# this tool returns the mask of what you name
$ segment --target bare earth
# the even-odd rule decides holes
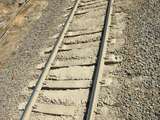
[[[18,105],[24,100],[26,95],[21,94],[23,89],[27,86],[29,81],[37,76],[33,76],[34,71],[36,70],[35,66],[41,61],[40,54],[41,49],[49,47],[49,45],[55,42],[49,39],[49,38],[58,32],[57,28],[62,29],[57,26],[64,22],[64,13],[65,15],[64,8],[70,3],[66,1],[52,0],[42,0],[38,1],[34,0],[29,5],[24,11],[21,16],[26,20],[18,19],[17,24],[12,27],[7,35],[4,39],[0,44],[0,64],[1,62],[0,69],[0,106],[0,119],[3,120],[18,119],[19,117]],[[20,22],[24,23],[18,26]]]
[[[104,71],[103,79],[108,80],[107,86],[101,88],[96,116],[96,120],[160,120],[160,98],[159,94],[160,88],[160,36],[160,0],[141,0],[137,1],[133,0],[115,0],[113,8],[113,13],[109,38],[112,42],[108,46],[107,52],[111,51],[115,54],[122,57],[123,61],[118,64],[110,66],[106,65]],[[36,70],[36,65],[44,61],[40,56],[40,52],[45,48],[51,47],[50,44],[55,42],[49,39],[61,29],[60,25],[65,21],[64,13],[65,15],[64,9],[70,4],[68,0],[33,0],[29,6],[24,11],[14,22],[14,25],[2,42],[0,40],[0,119],[5,120],[18,119],[19,115],[18,110],[18,105],[26,99],[26,95],[22,91],[28,84],[32,80],[36,78],[33,74]],[[5,7],[7,12],[12,10],[12,7]],[[107,78],[109,73],[110,75],[111,79]],[[0,12],[5,14],[5,10]],[[1,3],[0,7],[4,7]],[[115,43],[113,48],[112,43]]]

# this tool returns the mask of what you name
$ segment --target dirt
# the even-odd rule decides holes
[[[99,98],[98,110],[96,119],[103,120],[139,120],[160,120],[160,99],[159,95],[160,87],[159,76],[160,68],[159,70],[160,57],[159,22],[160,17],[159,13],[160,7],[160,1],[156,0],[152,1],[147,0],[134,1],[120,0],[114,2],[113,13],[110,35],[109,36],[109,40],[114,41],[113,44],[109,44],[108,47],[113,46],[112,49],[114,49],[114,54],[118,55],[123,57],[123,61],[117,65],[106,65],[105,75],[113,79],[104,78],[110,80],[108,86],[101,88],[101,92]]]
[[[26,8],[15,20],[12,26],[7,34],[0,43],[0,53],[1,51],[0,58],[1,62],[0,73],[0,87],[1,85],[0,92],[0,119],[5,120],[18,119],[19,117],[18,105],[27,98],[25,94],[22,94],[23,88],[28,85],[28,82],[34,78],[33,74],[36,68],[35,67],[42,59],[39,52],[44,48],[49,47],[50,43],[54,43],[54,40],[49,38],[58,32],[57,28],[59,28],[58,25],[63,23],[65,19],[64,18],[64,13],[65,15],[64,9],[69,3],[69,1],[49,0],[45,0],[37,1],[33,0]]]
[[[103,80],[107,81],[107,86],[101,87],[99,98],[98,107],[96,111],[96,120],[160,120],[160,98],[159,96],[160,86],[159,82],[160,78],[159,74],[160,72],[160,31],[159,23],[160,17],[160,0],[141,0],[137,1],[131,0],[115,0],[113,8],[113,13],[109,38],[109,42],[107,52],[124,58],[119,63],[113,64],[106,64],[104,70]],[[39,63],[45,63],[44,59],[40,57],[40,51],[42,51],[46,48],[51,47],[50,43],[54,44],[54,34],[58,33],[65,19],[64,16],[65,12],[63,11],[66,6],[70,4],[70,1],[52,0],[33,1],[24,11],[23,13],[16,18],[9,32],[3,42],[0,41],[0,108],[0,119],[4,120],[17,119],[19,118],[18,107],[19,103],[23,102],[27,99],[26,94],[22,92],[31,80],[35,80],[36,65]],[[9,1],[8,5],[0,4],[0,7],[4,8],[2,12],[0,8],[0,12],[5,14],[7,13],[12,14],[13,6],[9,6],[13,3]],[[66,43],[79,43],[80,38],[66,41]],[[60,69],[55,72],[60,76],[58,77],[62,77]],[[57,100],[58,102],[63,103],[64,101]],[[61,119],[65,119],[67,118],[62,116]],[[6,17],[6,21],[10,18]],[[59,92],[54,94],[59,95]],[[71,93],[69,90],[68,95]],[[42,115],[45,119],[46,116]],[[64,98],[69,96],[63,96]],[[82,96],[87,96],[83,94]]]
[[[23,33],[28,32],[31,27],[31,22],[33,22],[40,18],[42,11],[46,7],[48,3],[47,2],[43,0],[39,1],[33,1],[31,0],[21,11],[16,17],[14,17],[18,10],[22,8],[16,6],[15,4],[12,5],[0,4],[4,7],[1,7],[2,11],[1,12],[1,18],[3,18],[1,22],[2,23],[3,23],[1,27],[0,35],[2,35],[0,41],[0,53],[4,53],[2,54],[0,54],[1,61],[0,62],[0,67],[3,67],[6,63],[6,61],[5,60],[14,55],[19,46],[20,38],[25,36],[23,34]],[[3,35],[3,34],[6,30],[7,31],[6,34]],[[36,12],[34,13],[33,14],[33,9]],[[14,7],[16,8],[14,11]],[[7,12],[4,12],[5,11]]]
[[[104,14],[106,5],[106,0],[101,7],[101,9],[95,11],[95,9],[98,9],[93,5],[88,5],[88,9],[83,9],[83,7],[78,8],[77,13],[82,9],[87,12],[84,14],[75,15],[67,33],[66,34],[64,41],[60,50],[58,52],[54,65],[54,62],[47,77],[46,82],[48,81],[53,82],[63,81],[63,85],[65,86],[67,82],[72,81],[76,81],[72,83],[73,87],[75,83],[79,80],[81,80],[85,82],[91,80],[93,76],[95,61],[95,59],[97,55],[99,45],[100,35],[104,18]],[[75,119],[78,120],[82,120],[84,116],[87,100],[89,89],[85,89],[77,88],[79,89],[74,89],[70,86],[69,90],[64,88],[63,87],[59,89],[51,88],[52,89],[47,89],[43,87],[41,91],[40,92],[37,102],[35,104],[54,105],[65,105],[65,107],[67,107],[71,105],[73,105],[76,110],[74,111],[74,115],[70,116],[67,116],[64,112],[64,115],[58,114],[53,112],[52,114],[48,115],[47,115],[39,109],[40,110],[36,109],[41,113],[38,113],[32,112],[31,119],[35,120],[36,119],[43,119],[44,117],[47,119],[60,119],[71,120]],[[45,55],[50,54],[50,52],[48,52],[44,51]],[[98,19],[95,18],[100,17],[101,19],[96,20]],[[97,7],[99,5],[98,1],[97,3]],[[90,4],[91,0],[88,4]],[[95,44],[92,46],[90,45]],[[59,110],[59,108],[56,109]],[[87,17],[88,19],[85,18]]]

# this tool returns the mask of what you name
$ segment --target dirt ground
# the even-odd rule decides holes
[[[127,4],[127,0],[115,0],[116,3],[113,9],[119,5],[118,10],[123,10],[127,16],[125,19],[126,26],[123,30],[124,37],[125,43],[121,47],[116,50],[115,54],[123,56],[123,61],[118,66],[112,73],[117,79],[116,83],[117,85],[116,87],[112,87],[116,84],[111,85],[109,89],[112,90],[116,88],[116,92],[112,95],[114,98],[114,109],[112,109],[115,113],[113,118],[116,120],[122,119],[123,120],[160,120],[160,98],[159,94],[160,88],[160,40],[160,27],[159,23],[160,19],[160,0],[141,0],[137,1],[131,0],[131,4]],[[54,43],[54,39],[48,39],[60,30],[59,25],[63,23],[64,19],[64,8],[69,5],[69,1],[65,0],[42,0],[33,3],[26,10],[14,23],[14,26],[10,30],[9,34],[5,38],[3,42],[0,41],[0,119],[5,120],[13,120],[18,118],[18,104],[22,102],[26,99],[26,95],[22,94],[23,88],[27,86],[29,81],[34,79],[38,76],[33,76],[33,74],[36,70],[35,66],[43,61],[40,56],[40,51],[44,48],[50,47],[50,43]],[[108,88],[105,88],[101,91],[105,93],[110,92]],[[109,117],[107,116],[103,117],[100,117],[100,120],[105,120]],[[105,103],[106,106],[113,107]]]
[[[29,81],[37,77],[32,75],[36,69],[36,65],[42,61],[40,57],[40,53],[41,49],[49,47],[52,42],[53,45],[54,40],[50,38],[54,35],[61,29],[59,25],[65,21],[64,14],[65,14],[64,9],[69,3],[69,1],[53,0],[33,0],[23,11],[16,19],[13,23],[13,25],[7,34],[0,43],[0,119],[5,120],[18,119],[19,115],[18,106],[26,97],[26,95],[22,94],[22,90],[27,86]]]

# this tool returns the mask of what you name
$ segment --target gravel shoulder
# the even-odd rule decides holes
[[[131,0],[116,0],[114,1],[111,27],[109,36],[109,40],[107,52],[112,51],[114,54],[122,57],[123,61],[117,64],[106,65],[104,71],[104,80],[108,81],[106,86],[102,87],[100,92],[98,106],[96,113],[96,120],[156,120],[160,120],[160,98],[159,94],[160,88],[160,42],[160,26],[159,22],[160,18],[160,0],[141,0],[137,1]]]
[[[5,46],[7,50],[1,51],[1,55],[0,80],[0,119],[7,120],[14,119],[18,119],[19,115],[18,110],[18,105],[22,102],[27,98],[25,94],[22,94],[23,88],[28,85],[29,81],[36,78],[37,77],[32,75],[36,70],[35,66],[39,63],[43,61],[43,60],[40,56],[40,51],[44,48],[50,47],[51,42],[53,46],[55,39],[49,39],[58,32],[61,28],[57,27],[64,22],[64,13],[65,15],[64,8],[66,8],[70,3],[70,1],[64,0],[65,1],[57,0],[42,0],[44,4],[40,4],[42,8],[37,10],[38,9],[29,9],[29,10],[32,14],[28,15],[27,18],[28,19],[27,24],[18,28],[14,25],[12,29],[10,31],[18,30],[16,32],[16,36],[12,37],[7,37],[5,38],[5,42],[1,42],[1,48]],[[6,36],[11,36],[10,33]],[[36,12],[36,10],[38,11],[40,12]],[[34,12],[36,13],[34,16]],[[35,1],[38,2],[40,1]]]
[[[123,55],[124,61],[119,65],[120,69],[114,72],[118,77],[120,86],[121,86],[117,95],[117,100],[120,106],[119,107],[120,115],[126,120],[159,120],[160,116],[160,102],[159,104],[160,98],[159,94],[160,86],[160,48],[160,26],[159,22],[160,18],[160,1],[156,0],[152,1],[141,0],[139,1],[134,1],[134,7],[128,7],[127,13],[129,16],[127,22],[127,26],[124,32],[126,36],[126,41],[124,45],[117,53]]]

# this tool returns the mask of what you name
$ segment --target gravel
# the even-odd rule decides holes
[[[24,97],[26,96],[21,94],[23,88],[27,86],[29,81],[34,79],[35,78],[33,74],[36,70],[35,66],[42,61],[42,59],[39,54],[40,50],[43,48],[49,47],[49,45],[54,43],[54,40],[48,39],[48,37],[57,33],[60,29],[57,30],[57,26],[62,23],[63,23],[65,19],[63,17],[64,12],[64,8],[68,5],[70,1],[64,0],[65,1],[59,0],[48,0],[48,7],[44,10],[43,10],[41,18],[37,21],[33,23],[31,23],[32,27],[32,29],[27,33],[23,33],[25,37],[19,38],[21,42],[19,43],[17,51],[4,63],[8,63],[2,68],[4,69],[0,69],[0,118],[1,120],[5,120],[18,119],[18,107],[19,103],[23,102],[26,97]]]
[[[0,0],[0,2],[7,4],[12,4],[16,3],[16,0]]]
[[[127,22],[127,27],[125,31],[124,31],[127,37],[125,45],[121,49],[118,53],[122,55],[124,59],[121,65],[119,65],[120,69],[115,72],[119,77],[119,81],[121,85],[120,93],[118,93],[117,100],[120,104],[120,113],[123,118],[127,120],[160,120],[160,98],[159,94],[160,90],[160,21],[160,0],[141,0],[141,2],[136,2],[134,9],[130,8],[127,12],[130,16]]]
[[[119,88],[118,93],[115,93],[117,105],[116,106],[118,113],[119,119],[132,120],[160,120],[160,98],[159,94],[160,88],[160,36],[160,0],[141,0],[139,1],[134,1],[134,7],[128,6],[128,9],[124,11],[129,15],[127,22],[127,26],[124,32],[126,36],[126,41],[124,46],[119,50],[118,49],[116,53],[123,56],[123,62],[119,65],[119,69],[113,72],[117,78],[118,75],[118,80]],[[69,1],[55,0],[49,0],[49,5],[46,10],[44,10],[41,18],[37,22],[32,25],[32,30],[25,34],[24,33],[25,37],[21,39],[21,43],[18,49],[10,59],[6,61],[7,65],[4,66],[4,69],[0,69],[0,119],[5,120],[14,119],[18,119],[18,104],[23,101],[26,97],[20,94],[25,86],[27,86],[29,81],[35,78],[32,73],[36,72],[35,65],[42,62],[42,58],[38,55],[41,48],[46,48],[51,43],[55,41],[46,38],[58,32],[56,27],[65,20],[62,17],[62,9],[65,5],[69,4]]]

